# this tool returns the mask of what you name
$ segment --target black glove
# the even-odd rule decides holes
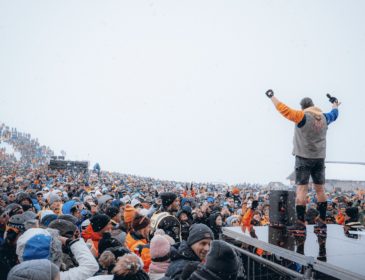
[[[332,96],[329,94],[327,94],[327,98],[328,97],[330,102],[333,104],[334,103],[338,103],[338,99],[337,98]]]
[[[265,93],[268,98],[272,98],[274,95],[274,94],[273,90],[270,89],[265,92],[267,93]]]

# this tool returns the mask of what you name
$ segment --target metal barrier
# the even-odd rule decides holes
[[[359,280],[365,278],[357,274],[342,270],[335,266],[325,263],[320,263],[309,257],[277,247],[273,248],[271,244],[228,230],[224,227],[223,234],[227,239],[225,241],[237,244],[237,241],[241,242],[247,248],[243,249],[231,244],[230,245],[239,255],[245,271],[246,279],[312,279],[331,280],[338,279]],[[263,257],[249,251],[248,248],[260,248],[269,253]]]

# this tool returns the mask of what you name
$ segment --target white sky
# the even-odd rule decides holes
[[[274,88],[277,97],[292,107],[298,108],[301,97],[310,96],[325,112],[332,108],[324,95],[328,92],[339,98],[343,103],[338,121],[331,126],[328,133],[328,160],[365,161],[364,121],[365,97],[364,89],[365,41],[365,1],[314,0],[306,1],[285,0],[281,1],[202,1],[198,0],[184,1],[167,0],[163,1],[102,1],[0,0],[0,121],[29,133],[59,153],[63,148],[71,159],[98,161],[104,169],[165,179],[190,181],[255,182],[284,181],[293,168],[294,159],[291,155],[293,124],[281,117],[263,93],[269,88]]]

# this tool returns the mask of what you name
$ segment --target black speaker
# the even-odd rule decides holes
[[[270,210],[269,214],[270,220],[270,225],[274,227],[281,227],[288,226],[294,224],[296,219],[295,204],[295,192],[291,191],[279,190],[274,190],[270,192]]]
[[[292,235],[289,234],[285,227],[280,228],[276,227],[269,226],[269,243],[278,246],[289,250],[294,251],[295,245],[295,241]]]

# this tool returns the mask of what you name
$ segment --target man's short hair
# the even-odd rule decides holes
[[[310,107],[314,106],[314,104],[311,98],[307,97],[306,97],[302,99],[300,103],[302,110],[306,109]]]

